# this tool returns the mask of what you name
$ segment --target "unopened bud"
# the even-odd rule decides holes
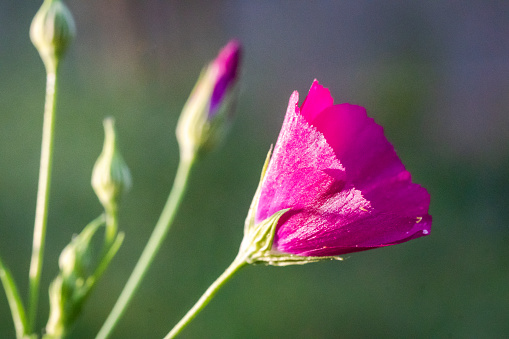
[[[33,19],[30,29],[30,35],[32,42],[37,49],[48,71],[54,72],[60,59],[64,54],[75,36],[76,32],[75,24],[72,15],[65,4],[59,0],[45,0]]]
[[[89,224],[83,229],[81,233],[73,237],[72,241],[63,250],[59,258],[59,262],[60,272],[51,284],[49,289],[50,305],[50,314],[48,322],[46,326],[46,334],[43,338],[61,338],[66,337],[74,322],[80,313],[84,302],[98,277],[96,275],[98,263],[94,256],[93,238],[100,227],[104,225],[104,217],[100,217]]]
[[[92,186],[101,203],[108,213],[117,206],[119,198],[123,192],[129,190],[131,186],[131,176],[129,170],[116,145],[116,136],[113,118],[108,118],[104,120],[105,138],[102,152],[96,162],[92,174]]]
[[[75,236],[69,244],[63,250],[59,258],[59,265],[62,275],[67,279],[72,276],[81,277],[86,276],[91,274],[92,253],[93,249],[91,243],[94,236],[100,226],[104,224],[104,219],[100,218],[85,227],[81,233]]]
[[[66,314],[65,310],[66,306],[66,294],[68,294],[63,278],[59,274],[52,282],[49,287],[50,309],[50,313],[48,322],[46,326],[46,332],[49,338],[61,338],[66,332]]]
[[[236,96],[241,56],[241,45],[233,39],[220,52],[217,58],[208,65],[202,72],[199,79],[183,109],[178,123],[176,132],[180,147],[182,157],[193,157],[198,154],[205,153],[214,148],[223,140],[232,118]]]

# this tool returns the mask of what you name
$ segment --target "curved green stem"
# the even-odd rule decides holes
[[[29,275],[29,279],[28,332],[29,333],[34,329],[36,320],[39,295],[39,289],[43,260],[48,210],[48,202],[51,180],[54,126],[55,113],[57,93],[57,67],[54,67],[54,72],[48,69],[47,76],[44,116],[42,139],[40,168],[35,218],[32,254]]]
[[[21,299],[19,295],[18,290],[11,273],[4,265],[0,257],[0,281],[2,282],[6,295],[10,308],[15,328],[17,338],[23,338],[27,334],[26,329],[26,319],[25,310]]]
[[[181,159],[177,172],[173,187],[159,219],[150,238],[141,255],[122,292],[108,317],[97,335],[96,339],[106,339],[111,333],[120,319],[140,284],[166,236],[170,228],[186,189],[189,175],[195,161],[194,157]]]
[[[238,256],[219,278],[211,285],[209,287],[196,303],[186,314],[165,337],[164,339],[171,339],[176,337],[197,315],[211,300],[217,292],[239,269],[243,267],[247,264],[244,257]]]
[[[116,203],[113,203],[111,207],[106,210],[106,231],[105,236],[106,250],[114,243],[117,236],[118,230],[118,208]]]

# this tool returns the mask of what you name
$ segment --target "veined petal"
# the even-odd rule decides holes
[[[301,113],[309,123],[310,122],[313,121],[319,113],[328,107],[332,106],[334,101],[331,95],[329,90],[320,85],[316,79],[315,79],[309,91],[308,95],[301,106]]]
[[[298,103],[298,93],[294,92],[290,98],[287,113],[263,183],[255,221],[258,222],[264,220],[276,212],[290,207],[305,206],[313,203],[319,194],[326,189],[327,184],[323,177],[330,178],[323,170],[328,169],[338,170],[341,174],[343,169],[323,135],[312,126],[308,124],[299,112]]]
[[[262,185],[256,216],[256,223],[264,220],[280,210],[291,209],[279,219],[273,243],[273,251],[304,256],[332,256],[396,244],[429,234],[431,227],[431,217],[428,213],[430,198],[426,190],[420,186],[411,182],[410,175],[383,134],[383,128],[368,117],[365,108],[348,104],[334,105],[329,91],[315,80],[307,98],[299,109],[297,91],[292,94],[285,119]]]

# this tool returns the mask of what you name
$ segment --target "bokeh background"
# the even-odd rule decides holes
[[[180,211],[169,236],[113,337],[118,338],[161,338],[235,257],[242,237],[243,224],[267,150],[277,137],[291,92],[297,89],[303,98],[315,77],[330,90],[337,101],[363,105],[382,126],[416,181],[429,189],[434,223],[431,235],[405,244],[346,256],[348,260],[282,268],[255,266],[242,270],[183,333],[182,338],[360,338],[364,337],[461,338],[500,338],[509,336],[509,1],[312,1],[68,1],[79,33],[61,68],[54,165],[47,244],[43,276],[44,290],[57,272],[57,256],[72,236],[102,211],[89,184],[92,167],[103,145],[102,118],[111,115],[116,118],[122,152],[133,173],[134,187],[122,202],[120,227],[127,235],[123,246],[86,305],[72,338],[93,338],[119,294],[150,233],[169,192],[178,162],[178,148],[173,134],[178,115],[202,68],[232,36],[242,41],[245,53],[237,118],[225,146],[204,159],[196,169]],[[2,0],[0,6],[0,253],[26,296],[38,172],[45,79],[43,65],[28,38],[29,25],[41,2]],[[3,290],[0,294],[0,338],[12,338],[15,334]],[[46,324],[48,301],[43,290],[38,328]]]

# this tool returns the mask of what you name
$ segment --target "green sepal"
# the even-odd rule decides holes
[[[212,117],[207,114],[205,127],[206,131],[201,141],[197,156],[201,157],[222,145],[228,134],[233,121],[234,111],[237,103],[239,84],[235,83],[227,92],[223,98],[218,109]],[[207,111],[209,111],[211,102],[211,97],[207,104]]]
[[[245,222],[244,231],[245,236],[249,231],[255,224],[255,217],[257,208],[259,201],[262,186],[268,166],[271,158],[272,152],[272,144],[265,159],[265,161],[262,170],[258,186],[250,206],[248,212]]]
[[[115,127],[115,120],[111,117],[103,119],[103,123],[105,136],[102,150],[94,165],[92,173],[91,184],[98,198],[105,210],[110,215],[115,215],[119,201],[122,195],[130,189],[132,185],[132,179],[129,169],[120,152],[117,143],[117,135]],[[110,233],[116,234],[116,229]]]
[[[249,254],[246,261],[251,264],[256,262],[260,256],[264,256],[264,254],[270,252],[271,249],[277,223],[281,216],[290,209],[286,209],[277,212],[267,219],[250,228],[247,234],[246,233],[240,247],[240,252],[243,253]]]
[[[176,134],[180,149],[181,158],[195,158],[199,153],[203,153],[200,149],[209,137],[210,133],[210,125],[207,121],[210,104],[210,98],[212,94],[215,82],[215,74],[210,71],[210,66],[206,66],[202,70],[198,79],[188,99],[183,108],[178,121],[176,130]]]
[[[244,253],[245,261],[249,264],[262,264],[276,266],[299,265],[325,260],[344,260],[340,257],[336,256],[302,256],[277,252],[272,249],[273,241],[275,235],[277,223],[283,214],[290,210],[290,207],[275,213],[270,217],[256,225],[248,227],[248,233],[244,236],[239,253]]]
[[[67,50],[70,44],[74,40],[76,33],[76,29],[73,17],[67,6],[61,0],[45,0],[33,19],[30,28],[30,37],[34,45],[38,51],[46,67],[48,73],[54,73],[60,60]]]
[[[218,71],[215,65],[212,63],[202,69],[199,78],[181,112],[177,125],[176,134],[180,149],[181,158],[187,159],[196,157],[200,158],[204,155],[217,148],[224,140],[229,130],[238,95],[239,84],[235,83],[225,94],[220,103],[217,111],[211,117],[210,112],[211,99],[218,77]]]
[[[337,256],[301,256],[278,252],[272,249],[273,241],[275,235],[277,223],[283,214],[290,210],[290,208],[281,210],[275,213],[267,219],[256,224],[255,217],[259,202],[262,187],[270,160],[272,153],[272,145],[267,155],[262,171],[259,183],[246,218],[244,228],[244,238],[240,247],[239,255],[246,258],[245,261],[250,264],[261,264],[277,266],[298,265],[325,260],[342,260],[342,258]]]
[[[93,237],[99,228],[101,226],[105,224],[105,219],[102,215],[90,223],[83,229],[81,233],[75,236],[62,252],[59,258],[59,264],[60,270],[64,277],[68,277],[72,275],[79,276],[85,276],[90,274],[89,269],[91,262],[92,253],[91,242]]]
[[[104,255],[98,265],[93,275],[94,280],[97,281],[104,272],[109,265],[111,261],[115,255],[118,251],[120,247],[123,242],[125,236],[124,232],[119,232],[116,237],[114,241]]]

